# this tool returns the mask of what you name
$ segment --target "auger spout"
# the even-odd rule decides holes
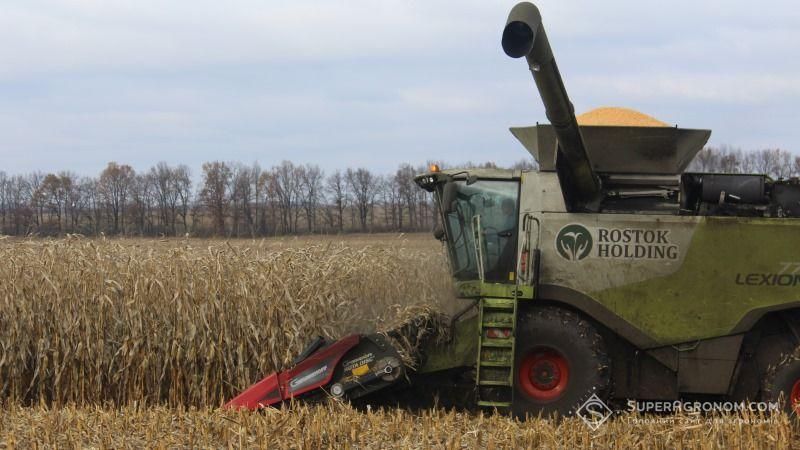
[[[573,106],[567,94],[542,23],[541,16],[537,7],[531,3],[523,2],[513,7],[509,14],[502,38],[502,46],[505,53],[512,58],[525,57],[545,107],[547,117],[554,129],[557,137],[559,150],[556,157],[556,166],[567,203],[575,210],[595,210],[601,195],[601,183],[593,169],[578,125]]]

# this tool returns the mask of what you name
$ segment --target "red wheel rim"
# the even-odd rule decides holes
[[[793,409],[796,415],[800,415],[800,378],[794,384],[789,397],[790,404]]]
[[[562,395],[566,388],[569,380],[569,365],[566,359],[559,353],[552,349],[538,349],[526,355],[520,365],[518,373],[519,384],[522,391],[534,401],[545,402],[553,401]]]

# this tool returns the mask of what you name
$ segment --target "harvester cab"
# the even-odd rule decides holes
[[[447,339],[433,339],[422,320],[400,332],[352,337],[316,348],[295,367],[269,377],[230,402],[231,407],[257,407],[276,404],[298,395],[310,396],[326,392],[342,398],[357,398],[405,381],[425,383],[424,375],[466,373],[475,404],[520,415],[541,413],[573,414],[590,398],[609,402],[636,399],[670,402],[687,397],[783,402],[786,409],[800,414],[800,180],[773,180],[764,175],[690,173],[685,170],[709,138],[710,130],[670,127],[653,119],[639,123],[580,123],[574,112],[543,27],[539,10],[531,3],[521,3],[512,8],[502,34],[502,48],[509,57],[526,59],[550,123],[510,130],[538,162],[539,170],[462,169],[440,170],[434,167],[414,180],[435,198],[441,225],[436,234],[445,244],[458,297],[466,300],[466,308],[454,319]],[[411,335],[423,356],[413,368],[406,362],[410,352],[397,346]]]
[[[511,172],[487,169],[477,169],[468,171],[436,171],[416,177],[417,184],[434,194],[438,204],[444,233],[442,237],[447,247],[453,278],[458,282],[514,283],[516,271],[516,253],[518,234],[520,172]]]

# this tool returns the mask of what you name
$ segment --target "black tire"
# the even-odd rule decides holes
[[[589,321],[572,311],[552,306],[542,306],[523,310],[519,313],[515,346],[514,389],[512,413],[518,417],[555,414],[561,416],[573,415],[594,393],[603,401],[607,400],[610,386],[610,374],[609,359],[603,338]]]
[[[762,391],[762,400],[769,402],[782,402],[782,407],[786,413],[794,414],[796,417],[800,417],[800,346],[793,354],[784,355],[777,364],[770,366],[764,378],[764,383]]]

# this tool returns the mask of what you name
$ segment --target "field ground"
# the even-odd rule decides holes
[[[237,412],[206,409],[151,407],[96,408],[92,407],[33,408],[7,407],[0,410],[0,448],[58,447],[129,448],[254,448],[277,449],[358,448],[439,449],[532,449],[633,448],[645,450],[666,449],[752,449],[759,448],[800,449],[800,432],[796,422],[783,415],[771,417],[747,416],[724,416],[714,417],[670,416],[644,418],[639,416],[620,416],[593,432],[576,418],[557,421],[534,419],[522,422],[499,416],[432,410],[413,414],[401,410],[361,412],[342,405],[329,405],[257,412]]]
[[[0,239],[0,448],[61,447],[217,447],[236,446],[268,448],[608,448],[800,448],[800,423],[785,416],[617,416],[593,432],[576,418],[557,421],[538,419],[521,422],[504,417],[438,410],[411,412],[400,410],[362,412],[337,404],[250,413],[218,410],[223,401],[262,376],[285,365],[316,334],[338,337],[347,332],[383,329],[430,306],[438,310],[453,310],[454,304],[442,246],[427,234],[320,236],[250,240],[146,239]]]

